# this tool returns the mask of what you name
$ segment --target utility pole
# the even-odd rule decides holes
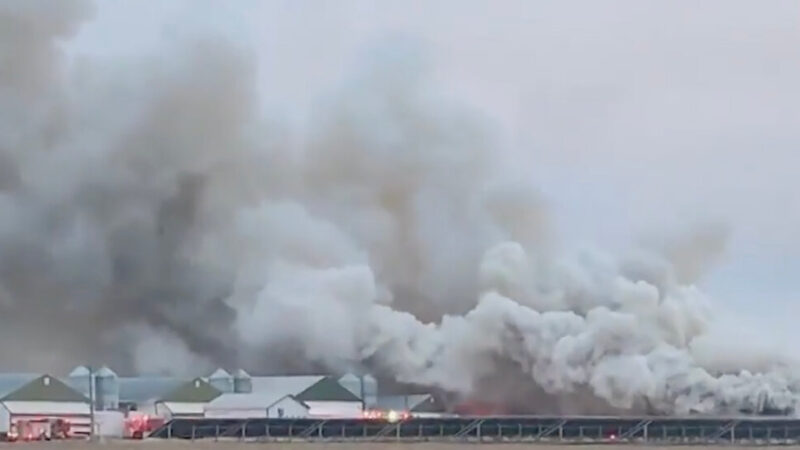
[[[367,405],[365,395],[364,377],[363,372],[359,375],[360,387],[360,394],[362,405],[362,412],[367,410]]]
[[[95,441],[95,409],[94,376],[94,371],[92,365],[87,365],[89,376],[89,384],[90,416],[90,426],[89,437],[90,441]]]

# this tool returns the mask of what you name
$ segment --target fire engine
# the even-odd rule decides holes
[[[372,420],[387,421],[391,423],[407,420],[411,418],[411,414],[405,411],[400,412],[393,410],[388,411],[378,410],[365,410],[362,417],[365,419]]]
[[[67,439],[71,437],[70,432],[70,423],[63,419],[40,418],[36,419],[18,420],[11,424],[7,437],[8,442],[27,441],[35,441],[59,439]]]
[[[157,417],[153,417],[146,414],[139,414],[131,413],[125,420],[125,438],[132,439],[142,439],[148,435],[148,434],[161,426],[165,423],[165,419]]]

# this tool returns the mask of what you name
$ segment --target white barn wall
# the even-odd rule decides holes
[[[313,417],[325,417],[358,418],[362,417],[363,411],[362,403],[360,402],[323,401],[305,401],[309,408],[309,415]]]
[[[124,413],[117,411],[96,411],[95,414],[96,429],[99,435],[106,437],[117,438],[122,438],[124,434],[124,426],[125,418]]]
[[[10,413],[4,404],[0,403],[0,433],[8,433],[10,426],[10,422],[11,418]]]
[[[1,403],[0,414],[4,415],[0,419],[3,423],[0,426],[6,434],[12,423],[19,420],[45,418],[58,418],[66,420],[70,423],[70,432],[75,435],[88,435],[90,430],[90,413],[88,403],[74,402],[23,401],[7,401]]]
[[[267,408],[242,408],[240,409],[214,409],[205,411],[205,418],[226,419],[248,419],[267,418]]]
[[[284,397],[272,405],[266,410],[268,418],[304,418],[309,416],[309,409],[291,397]],[[283,415],[281,416],[279,410],[283,410]]]
[[[191,402],[158,402],[155,406],[157,416],[167,419],[179,418],[202,417],[204,414],[204,409],[207,403]]]
[[[234,394],[223,394],[223,396],[205,406],[205,418],[234,418],[238,419],[253,418],[276,418],[280,417],[279,410],[283,410],[283,417],[290,418],[299,418],[308,417],[308,408],[303,404],[290,396],[285,396],[276,400],[262,395]]]
[[[12,415],[27,415],[32,416],[55,417],[83,416],[88,417],[90,413],[90,408],[88,403],[78,402],[62,402],[40,401],[6,401],[2,403]]]

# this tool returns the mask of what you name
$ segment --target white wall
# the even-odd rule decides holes
[[[284,397],[284,398],[270,406],[267,410],[267,417],[272,418],[303,418],[309,416],[309,409],[297,401],[290,397]]]
[[[205,412],[205,417],[210,418],[217,418],[222,419],[226,418],[237,419],[266,418],[267,416],[266,408],[248,408],[226,409],[219,408],[221,409],[207,409]]]
[[[0,432],[5,433],[9,432],[10,424],[10,414],[7,408],[0,402]]]
[[[63,416],[88,416],[90,412],[90,408],[88,403],[78,402],[62,402],[40,401],[6,401],[2,404],[13,415]]]
[[[89,404],[80,402],[55,402],[33,401],[8,401],[0,403],[0,432],[7,433],[13,420],[14,421],[34,417],[39,417],[62,418],[70,422],[71,434],[80,435],[88,435],[90,427]]]
[[[252,405],[239,407],[235,406],[225,407],[221,406],[219,407],[207,406],[205,412],[205,417],[210,418],[234,418],[238,419],[251,418],[280,418],[280,409],[283,413],[282,417],[289,418],[301,418],[308,417],[308,409],[301,403],[287,396],[268,406],[256,406]]]
[[[307,401],[306,403],[309,407],[309,415],[315,417],[358,418],[362,417],[363,410],[361,402],[347,402],[325,401]]]
[[[123,437],[124,431],[124,423],[125,419],[123,413],[118,411],[95,411],[95,417],[96,429],[99,435],[107,437],[112,437],[119,438]]]

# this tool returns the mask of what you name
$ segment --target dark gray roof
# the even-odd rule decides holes
[[[88,400],[83,394],[73,389],[56,378],[48,374],[40,375],[5,394],[2,398],[3,401],[35,401],[58,402],[87,402]]]
[[[268,392],[278,398],[288,395],[298,395],[324,379],[326,376],[259,376],[251,377],[253,393],[264,393]]]

